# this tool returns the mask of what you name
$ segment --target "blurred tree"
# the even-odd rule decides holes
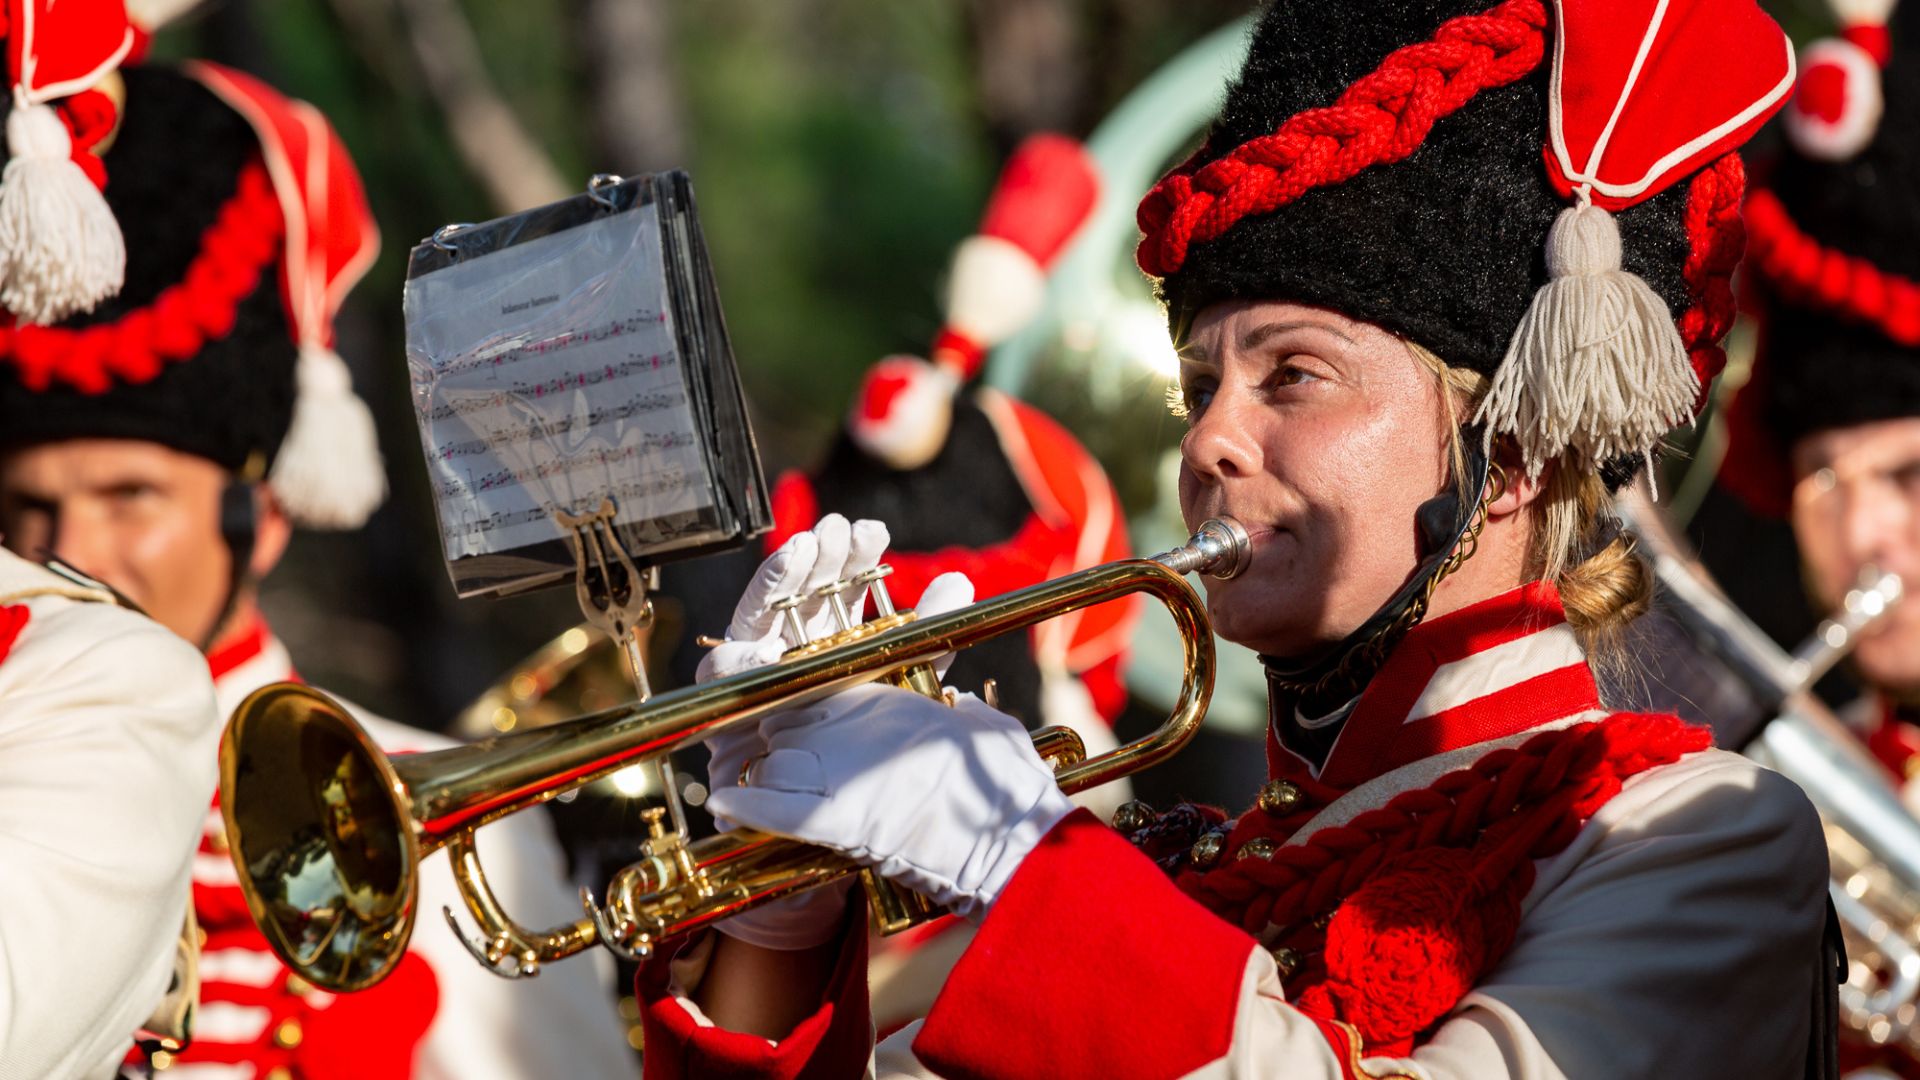
[[[480,181],[497,207],[507,210],[539,205],[564,197],[572,191],[544,149],[494,87],[473,29],[455,0],[333,0],[334,8],[359,42],[385,41],[396,32],[410,47],[402,57],[384,48],[377,54],[388,78],[400,84],[418,79],[436,104],[468,170]]]
[[[1041,130],[1076,132],[1082,127],[1089,96],[1090,55],[1084,44],[1085,29],[1076,0],[968,0],[969,27],[978,91],[978,105],[997,157],[1004,157],[1025,136]]]
[[[579,51],[587,60],[592,129],[602,169],[630,173],[662,170],[684,164],[686,152],[684,121],[670,14],[663,0],[574,0],[571,7]]]

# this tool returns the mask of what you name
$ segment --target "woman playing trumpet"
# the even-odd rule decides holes
[[[861,906],[829,890],[736,917],[645,974],[648,1072],[656,1076],[1027,1076],[1798,1077],[1820,1068],[1824,851],[1817,819],[1799,791],[1671,717],[1616,714],[1601,705],[1591,670],[1651,594],[1645,569],[1603,510],[1717,371],[1739,247],[1740,143],[1780,101],[1792,66],[1783,35],[1749,0],[1661,4],[1634,14],[1589,0],[1478,2],[1327,0],[1271,6],[1206,144],[1142,204],[1140,264],[1160,281],[1181,358],[1182,506],[1189,523],[1231,514],[1253,537],[1250,569],[1207,590],[1218,635],[1260,652],[1270,675],[1269,781],[1236,818],[1185,805],[1109,828],[1068,804],[1015,721],[968,697],[951,708],[902,691],[870,687],[775,716],[717,749],[710,808],[724,819],[842,850],[980,925],[930,1016],[874,1048],[866,1011]],[[829,518],[769,558],[710,663],[718,672],[770,661],[784,648],[769,600],[859,572],[881,559],[884,527]]]

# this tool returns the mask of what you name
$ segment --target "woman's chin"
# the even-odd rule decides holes
[[[1221,638],[1265,655],[1286,656],[1306,655],[1316,651],[1323,639],[1313,623],[1299,619],[1284,600],[1273,598],[1266,602],[1243,595],[1226,595],[1216,592],[1209,596],[1208,610],[1215,634]]]

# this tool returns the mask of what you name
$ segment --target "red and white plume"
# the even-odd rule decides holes
[[[0,302],[20,323],[47,324],[89,309],[120,291],[125,271],[125,245],[117,223],[103,197],[104,170],[90,149],[114,124],[112,105],[93,87],[125,58],[135,41],[121,0],[7,0],[5,27],[10,100],[5,126],[9,156],[0,178]]]
[[[261,141],[264,160],[284,217],[283,293],[289,324],[299,352],[296,370],[297,392],[291,425],[267,479],[276,499],[298,525],[344,530],[362,525],[386,495],[386,480],[370,410],[353,391],[349,369],[332,347],[334,318],[347,293],[374,263],[380,240],[359,175],[346,149],[322,114],[308,103],[291,99],[244,73],[201,62],[184,69],[248,121]]]
[[[1843,161],[1860,152],[1874,139],[1884,108],[1881,73],[1890,58],[1891,47],[1887,28],[1896,0],[1829,0],[1839,26],[1838,35],[1815,40],[1800,51],[1799,90],[1783,117],[1786,132],[1797,148],[1811,159]]]
[[[1623,269],[1620,233],[1611,213],[1648,200],[1739,146],[1785,101],[1794,83],[1794,55],[1785,33],[1750,0],[1555,0],[1555,35],[1545,158],[1550,181],[1572,205],[1560,214],[1547,235],[1546,266],[1549,277],[1520,324],[1475,421],[1487,423],[1489,445],[1500,434],[1515,437],[1530,477],[1569,447],[1594,467],[1621,456],[1649,455],[1665,432],[1690,420],[1700,385],[1671,312],[1645,281]]]
[[[959,388],[978,374],[988,351],[1018,333],[1037,316],[1044,302],[1047,272],[1091,215],[1100,197],[1100,183],[1096,164],[1081,143],[1061,135],[1043,134],[1030,137],[1015,149],[997,181],[978,232],[959,245],[952,264],[944,307],[946,324],[935,338],[928,361],[908,356],[889,356],[869,371],[848,417],[848,430],[857,444],[873,457],[897,469],[914,469],[931,460],[945,443],[951,423],[952,398]]]

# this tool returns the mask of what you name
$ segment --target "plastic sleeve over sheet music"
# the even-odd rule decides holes
[[[687,177],[675,172],[595,184],[586,194],[482,225],[449,226],[412,250],[406,288],[407,354],[412,399],[450,574],[460,595],[504,594],[556,583],[573,571],[574,554],[556,514],[584,516],[612,504],[616,533],[628,553],[641,564],[688,557],[738,544],[770,526],[765,486]]]

